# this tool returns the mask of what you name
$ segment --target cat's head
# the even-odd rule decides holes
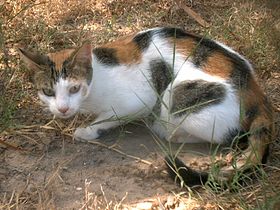
[[[34,84],[38,91],[39,98],[49,109],[55,116],[62,118],[67,118],[72,116],[79,111],[80,106],[87,97],[89,93],[90,86],[92,78],[92,46],[87,42],[77,49],[68,49],[57,52],[44,55],[37,53],[31,52],[21,49],[19,49],[22,59],[26,65],[31,71]]]

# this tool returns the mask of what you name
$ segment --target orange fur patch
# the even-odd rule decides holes
[[[47,54],[51,61],[53,61],[55,63],[55,67],[57,71],[61,71],[61,70],[63,66],[63,62],[71,56],[71,54],[76,50],[72,49],[64,49],[66,50],[57,51],[59,52],[51,53]]]
[[[171,45],[175,46],[177,52],[178,52],[186,56],[186,59],[191,55],[194,50],[196,45],[195,44],[194,40],[193,40],[189,38],[183,39],[179,39],[171,38],[167,41],[169,41]]]
[[[246,90],[240,92],[241,101],[243,105],[245,110],[249,110],[252,107],[258,107],[258,115],[263,115],[263,118],[269,119],[272,121],[273,116],[271,116],[272,110],[273,112],[271,105],[267,104],[265,96],[263,92],[256,82],[255,78],[251,77],[248,82]],[[250,127],[250,126],[252,122],[248,121],[248,119],[244,119],[246,120],[242,123],[242,125],[245,129]]]
[[[142,53],[140,49],[138,48],[137,44],[132,41],[134,35],[130,35],[120,39],[111,43],[106,44],[101,47],[103,47],[114,48],[116,51],[116,56],[119,62],[125,64],[129,64],[140,63],[142,55]]]
[[[224,78],[226,79],[230,77],[231,74],[233,69],[233,65],[231,61],[226,56],[219,52],[214,52],[207,60],[207,62],[202,68],[205,72],[211,75],[220,76],[218,77]]]
[[[248,83],[248,88],[241,93],[242,95],[243,93],[244,102],[245,106],[249,107],[255,105],[262,105],[264,104],[264,100],[265,96],[263,92],[259,86],[256,81],[253,77],[250,77]]]

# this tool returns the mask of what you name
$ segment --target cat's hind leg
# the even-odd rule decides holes
[[[186,80],[176,85],[171,91],[166,91],[163,99],[169,107],[161,106],[161,122],[164,122],[165,128],[161,129],[164,134],[165,139],[169,141],[184,143],[191,143],[205,141],[213,143],[225,143],[227,135],[234,131],[239,129],[240,108],[238,99],[230,87],[225,84],[218,82],[212,82],[201,80]]]
[[[172,124],[171,122],[167,123],[162,121],[155,121],[152,127],[152,130],[156,133],[159,138],[164,139],[171,142],[178,143],[199,143],[204,142],[204,140],[188,133],[186,132],[184,128],[183,128],[179,125]]]

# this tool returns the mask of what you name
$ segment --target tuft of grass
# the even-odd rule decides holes
[[[15,113],[16,107],[16,106],[13,102],[9,101],[2,97],[0,97],[0,105],[1,103],[0,110],[0,116],[1,114],[0,123],[0,133],[11,126],[12,124],[12,120]]]
[[[82,210],[92,209],[117,210],[124,209],[124,207],[123,203],[125,200],[127,196],[127,192],[121,200],[117,201],[118,200],[112,201],[112,199],[107,197],[106,194],[106,193],[103,189],[102,185],[100,185],[100,191],[101,191],[100,195],[97,195],[89,190],[89,185],[90,187],[91,182],[87,180],[85,180],[84,193],[84,201],[82,205],[79,209]]]

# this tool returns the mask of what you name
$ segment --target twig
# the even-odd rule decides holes
[[[179,7],[181,8],[190,16],[201,25],[204,27],[208,28],[211,25],[203,19],[199,14],[194,11],[189,7],[183,4],[181,0],[175,0],[175,1],[178,6]]]
[[[146,160],[144,160],[138,157],[131,155],[127,154],[120,150],[115,148],[99,142],[97,141],[88,141],[78,140],[85,143],[88,143],[93,144],[110,150],[111,150],[116,152],[127,157],[134,159],[140,162],[144,163],[148,165],[152,165],[152,163]]]
[[[24,151],[24,149],[18,147],[6,142],[5,141],[0,139],[0,144],[1,144],[11,149],[16,150]]]
[[[63,167],[61,166],[66,165],[69,163],[69,162],[73,160],[74,159],[69,159],[71,160],[66,160],[62,162],[64,163],[59,164],[55,170],[52,175],[51,175],[47,178],[47,182],[44,186],[45,190],[48,187],[51,182],[56,176],[64,183],[66,182],[62,179],[62,178],[59,173],[62,169]]]

